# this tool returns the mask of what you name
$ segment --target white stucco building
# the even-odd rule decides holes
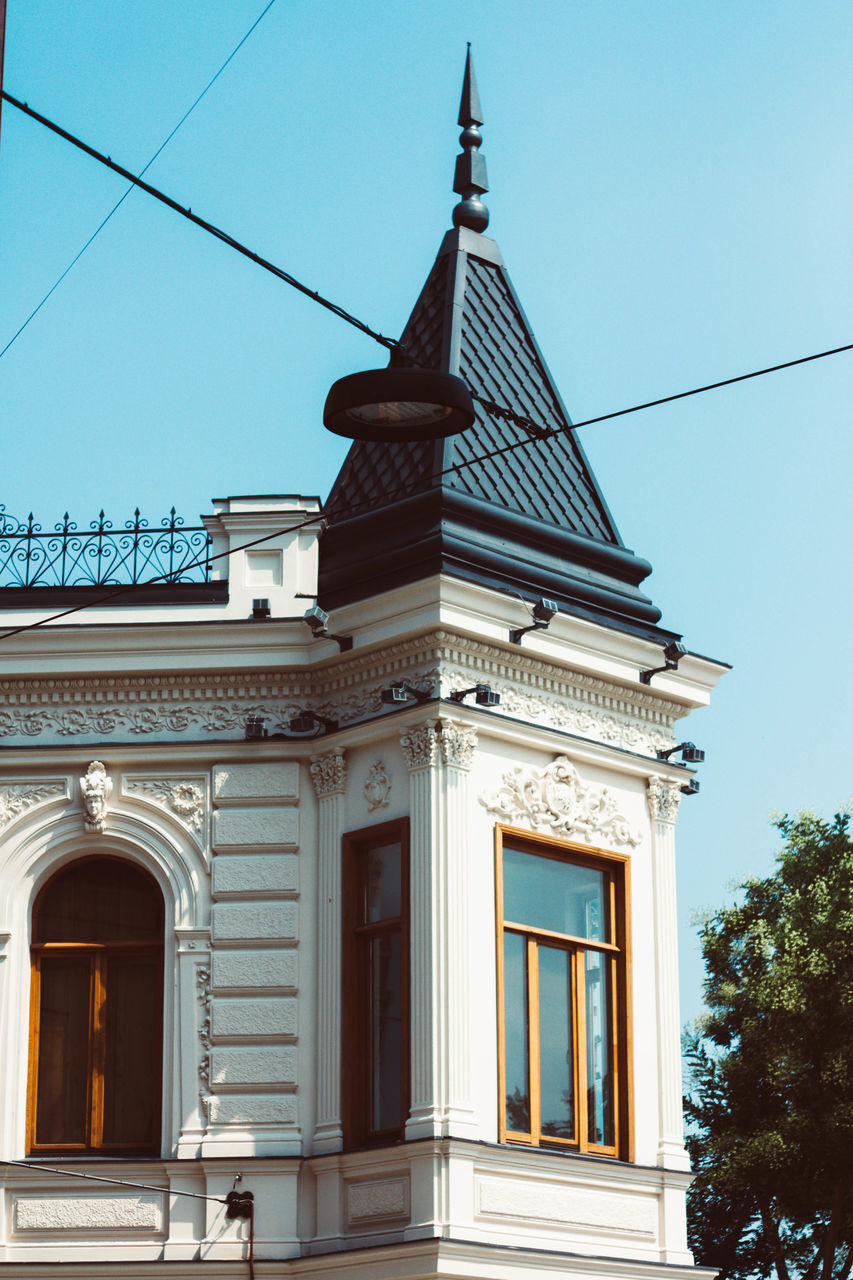
[[[0,1160],[0,1277],[240,1277],[248,1274],[250,1225],[258,1277],[526,1279],[535,1276],[697,1276],[686,1244],[675,913],[675,821],[691,771],[677,760],[683,717],[706,703],[724,665],[689,652],[644,683],[677,639],[640,587],[650,567],[624,547],[579,444],[568,431],[543,441],[484,402],[558,429],[569,421],[481,215],[477,90],[468,76],[460,120],[468,136],[455,187],[464,197],[401,340],[414,362],[461,373],[481,398],[471,432],[435,444],[354,444],[327,502],[293,495],[228,497],[203,518],[210,569],[156,586],[92,587],[56,573],[56,547],[6,523],[0,556],[32,552],[19,585],[0,584],[0,633],[80,604],[78,613],[4,638],[0,693]],[[147,582],[190,536],[171,532],[135,582]],[[233,1188],[254,1195],[254,1220],[227,1217],[225,1198]],[[303,620],[315,601],[330,615],[324,636]],[[136,547],[103,540],[123,556],[152,554],[137,529]]]

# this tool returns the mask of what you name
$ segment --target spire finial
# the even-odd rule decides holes
[[[478,126],[484,123],[472,60],[470,42],[468,42],[465,69],[458,121],[463,130],[459,141],[464,152],[456,158],[455,178],[453,190],[464,198],[453,208],[453,222],[456,227],[466,227],[477,232],[483,232],[489,224],[489,211],[479,197],[488,190],[485,160],[479,153],[482,139]]]

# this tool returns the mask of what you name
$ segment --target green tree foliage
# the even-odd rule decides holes
[[[809,813],[775,822],[785,839],[774,876],[744,882],[737,905],[719,910],[706,920],[700,932],[707,973],[705,988],[707,1013],[687,1037],[686,1052],[691,1068],[690,1092],[685,1101],[691,1158],[698,1175],[688,1199],[690,1242],[699,1263],[721,1269],[721,1280],[776,1276],[781,1280],[848,1280],[853,1262],[853,850],[847,813],[828,823]]]

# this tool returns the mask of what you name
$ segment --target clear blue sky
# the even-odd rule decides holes
[[[279,0],[151,170],[149,180],[388,334],[399,333],[450,220],[458,101],[466,40],[472,40],[484,113],[491,227],[571,414],[578,419],[853,340],[853,9],[845,2],[594,0],[532,2]],[[701,971],[689,922],[692,911],[724,902],[731,879],[769,870],[776,843],[767,812],[808,806],[828,814],[850,797],[850,534],[852,354],[583,431],[583,441],[626,543],[654,564],[650,593],[693,649],[734,663],[710,709],[693,717],[686,733],[708,751],[700,796],[684,802],[678,825],[684,1017],[699,1011]],[[174,504],[190,523],[228,492],[328,493],[346,446],[322,431],[320,413],[328,384],[349,371],[385,363],[376,345],[136,191],[0,364],[4,456],[0,502],[49,526],[67,509],[83,525],[102,508],[119,524],[138,506],[155,522]],[[140,170],[263,7],[263,0],[151,0],[144,6],[105,0],[8,0],[6,88],[131,169]],[[0,348],[8,340],[123,191],[122,181],[6,106],[0,145]]]

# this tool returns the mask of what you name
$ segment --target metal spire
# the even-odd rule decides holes
[[[472,60],[470,42],[468,42],[464,77],[458,122],[463,129],[459,142],[464,152],[456,158],[455,178],[453,190],[464,198],[453,208],[453,224],[457,227],[466,227],[476,232],[483,232],[489,224],[489,212],[479,196],[488,191],[485,158],[478,153],[483,139],[477,125],[484,123]]]

